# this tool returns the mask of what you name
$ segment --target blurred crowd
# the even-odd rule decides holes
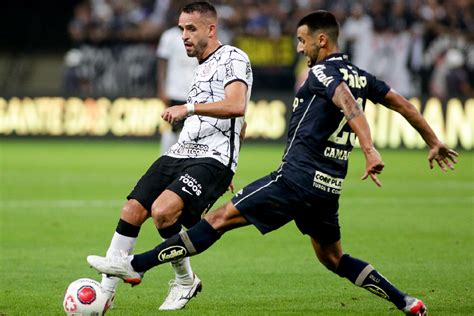
[[[323,9],[333,12],[341,23],[340,47],[342,51],[348,53],[355,64],[372,72],[389,83],[406,96],[432,95],[445,99],[453,96],[472,97],[474,77],[474,1],[468,0],[362,0],[358,1],[340,0],[216,0],[211,2],[217,7],[219,18],[220,38],[223,43],[233,43],[235,36],[249,36],[271,38],[286,36],[294,37],[295,27],[298,20],[312,10]],[[91,81],[99,78],[109,78],[100,82],[101,90],[94,84],[94,92],[121,91],[126,88],[143,89],[144,84],[151,85],[144,94],[152,94],[155,86],[154,70],[155,49],[162,32],[177,23],[178,14],[183,5],[189,1],[175,0],[85,0],[76,6],[74,16],[69,25],[69,32],[74,48],[66,55],[66,91],[73,93],[78,91],[91,92]],[[132,77],[133,81],[120,86],[120,82],[112,82],[119,72],[127,72],[123,78]],[[297,56],[295,54],[295,69],[300,69]],[[120,69],[128,64],[127,70]]]

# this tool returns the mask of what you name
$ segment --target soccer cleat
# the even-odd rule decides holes
[[[105,257],[91,255],[87,257],[87,261],[91,267],[98,271],[99,273],[103,273],[109,276],[114,276],[122,279],[126,283],[132,284],[132,286],[140,284],[142,279],[142,275],[134,270],[130,263],[133,256],[127,256],[125,253],[123,256]]]
[[[427,314],[427,308],[423,301],[413,297],[408,296],[404,299],[407,303],[407,305],[403,308],[403,312],[407,315],[420,316],[426,316]]]
[[[184,308],[189,301],[194,297],[202,290],[202,284],[200,279],[194,274],[194,279],[192,285],[182,285],[176,282],[176,280],[171,280],[169,284],[170,285],[167,297],[163,303],[159,308],[159,310],[178,310]]]

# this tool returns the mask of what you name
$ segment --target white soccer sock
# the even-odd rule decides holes
[[[190,257],[186,257],[181,259],[171,262],[171,265],[175,272],[175,279],[179,284],[186,285],[190,285],[193,283],[194,279],[194,274],[192,270],[192,268],[190,264]],[[183,229],[181,229],[181,232],[186,231]]]
[[[117,256],[121,256],[123,252],[130,254],[134,250],[136,242],[136,237],[131,237],[125,236],[115,232],[113,236],[109,247],[106,254],[106,257]],[[113,277],[108,277],[103,273],[101,284],[104,289],[109,291],[114,292],[121,278]]]
[[[175,272],[175,279],[179,284],[186,285],[190,285],[194,282],[194,277],[192,269],[190,263],[190,257],[186,257],[173,262],[171,262],[171,264]]]

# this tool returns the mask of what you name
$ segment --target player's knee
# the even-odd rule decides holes
[[[167,228],[168,227],[174,224],[177,220],[179,216],[179,213],[170,208],[161,207],[158,205],[153,205],[152,207],[151,216],[152,216],[155,223],[155,226],[159,229]]]
[[[210,213],[206,215],[206,219],[211,225],[214,229],[223,233],[227,231],[240,226],[244,226],[247,222],[246,220],[234,206],[233,204],[229,202]]]
[[[126,202],[122,208],[121,213],[121,218],[128,223],[133,225],[136,226],[141,226],[145,220],[149,217],[149,213],[148,212],[138,201],[132,199]]]

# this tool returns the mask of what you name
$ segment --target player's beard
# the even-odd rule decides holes
[[[315,47],[317,48],[314,49],[309,51],[307,55],[306,56],[308,59],[307,63],[309,68],[312,68],[318,61],[318,57],[320,48]]]
[[[196,44],[189,43],[192,45],[191,50],[186,50],[188,57],[196,57],[199,59],[200,59],[205,50],[205,49],[207,45],[207,41],[203,40],[201,40],[196,43]]]

